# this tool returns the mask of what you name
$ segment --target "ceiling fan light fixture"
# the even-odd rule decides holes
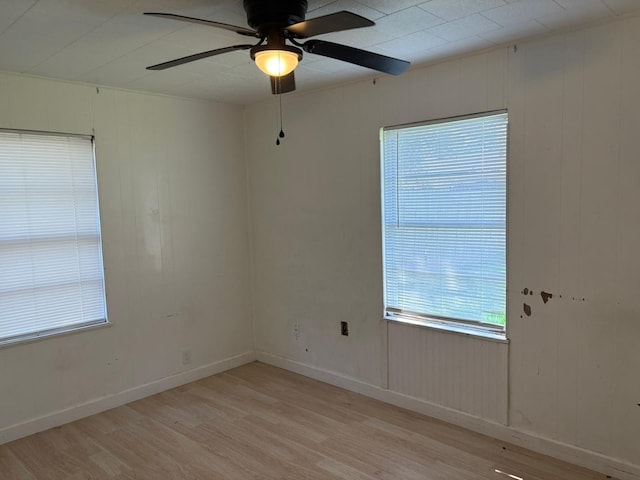
[[[302,57],[302,51],[298,48],[287,46],[282,46],[276,49],[265,47],[257,47],[251,50],[251,56],[260,70],[266,74],[273,77],[279,77],[287,75],[293,71],[297,66]]]

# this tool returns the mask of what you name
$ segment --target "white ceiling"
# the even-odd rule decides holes
[[[146,66],[207,50],[246,42],[246,37],[214,28],[142,15],[144,11],[168,12],[246,26],[246,17],[240,0],[0,0],[0,70],[124,88],[243,104],[270,98],[269,80],[253,64],[246,50],[213,57],[163,71],[146,71]],[[374,27],[329,34],[319,37],[411,61],[412,68],[438,59],[633,12],[640,11],[640,0],[309,0],[307,19],[341,10],[351,11],[377,22]],[[296,72],[296,83],[299,91],[371,76],[375,72],[342,62],[306,53]]]

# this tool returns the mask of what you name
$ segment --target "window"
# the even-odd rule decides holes
[[[384,296],[385,318],[501,339],[505,338],[506,310],[506,180],[507,112],[493,112],[484,114],[382,129],[382,183]]]
[[[106,323],[106,313],[93,139],[88,137],[0,130],[0,345],[16,342]]]

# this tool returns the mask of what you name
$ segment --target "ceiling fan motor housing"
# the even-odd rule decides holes
[[[247,24],[265,36],[271,31],[275,29],[281,29],[294,24],[304,21],[308,6],[307,0],[243,0],[244,8],[247,14]]]

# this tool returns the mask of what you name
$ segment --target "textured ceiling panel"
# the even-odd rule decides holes
[[[246,17],[240,0],[15,0],[2,0],[0,4],[0,70],[154,92],[242,104],[249,104],[271,96],[268,78],[255,67],[246,50],[228,53],[162,71],[147,71],[146,66],[205,51],[241,43],[253,43],[254,39],[240,36],[232,32],[173,20],[141,15],[146,11],[164,12],[207,19],[246,27]],[[308,19],[344,10],[353,12],[376,22],[374,27],[327,34],[317,38],[412,61],[412,68],[447,57],[623,15],[640,12],[640,0],[309,0]],[[297,89],[301,91],[383,74],[336,60],[305,53],[296,75]]]

